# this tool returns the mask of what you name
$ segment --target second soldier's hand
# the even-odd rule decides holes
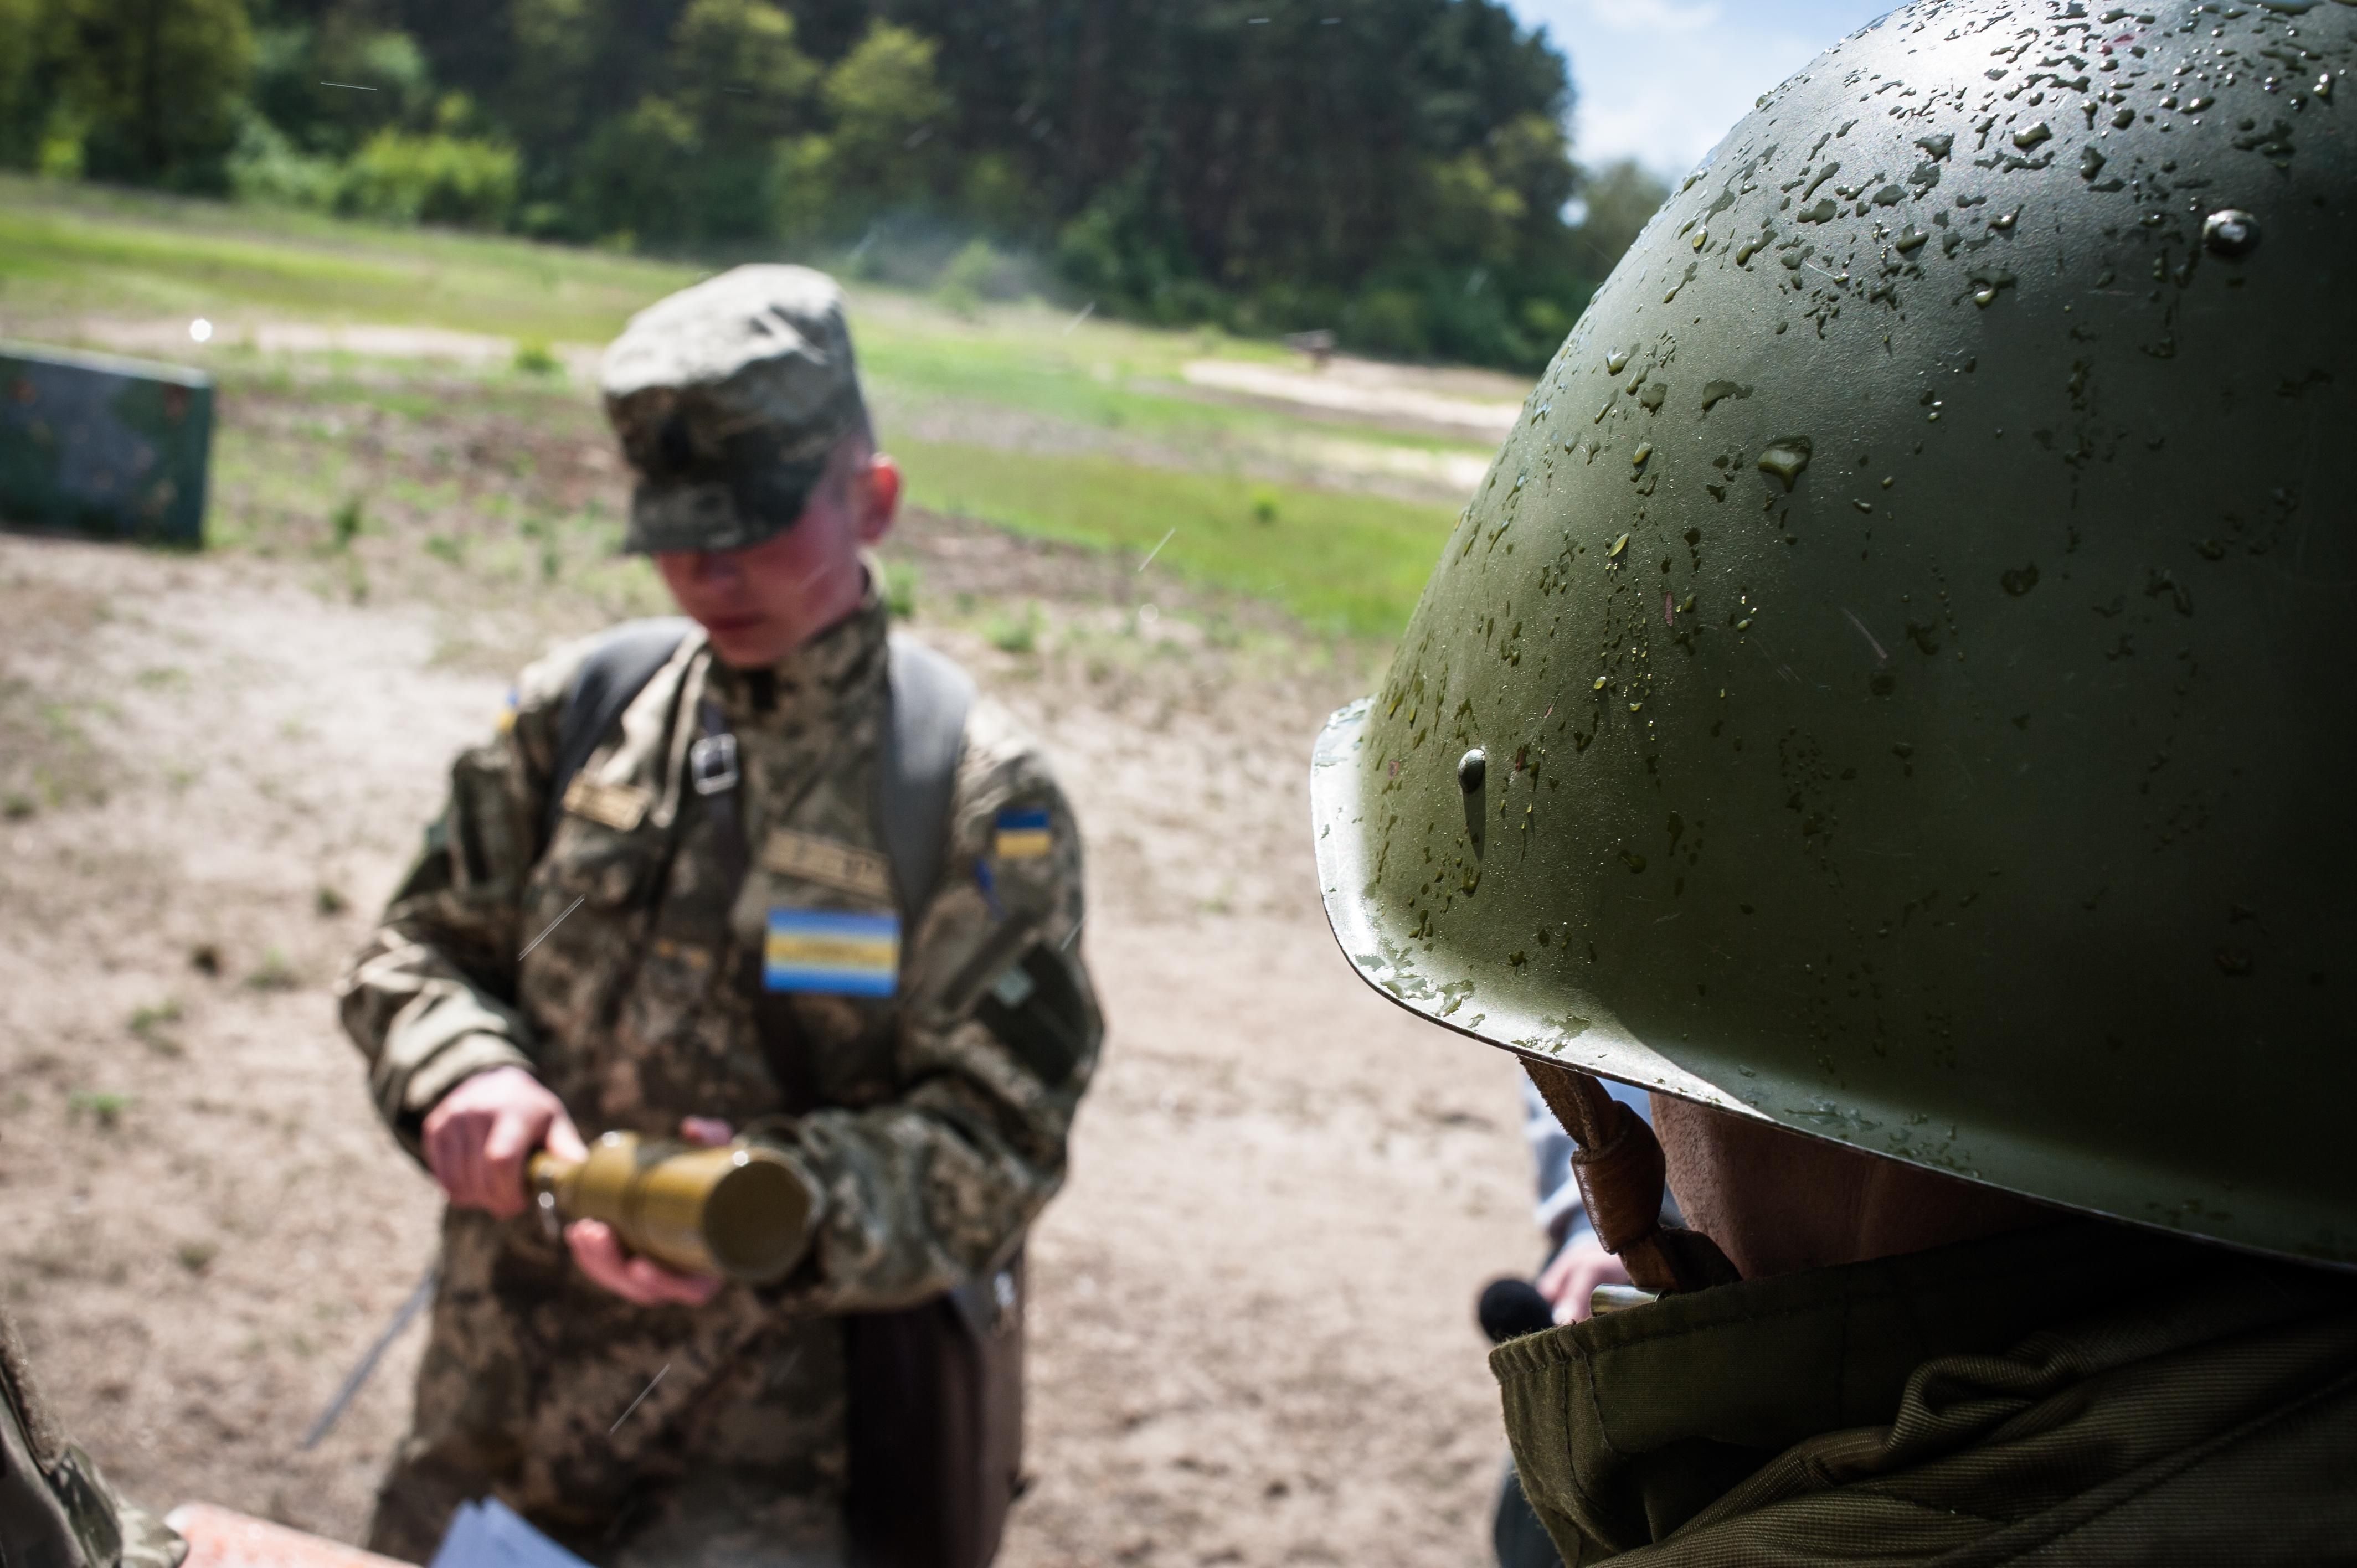
[[[1621,1260],[1605,1251],[1599,1240],[1590,1232],[1565,1247],[1535,1283],[1538,1290],[1552,1305],[1556,1323],[1582,1322],[1590,1317],[1592,1292],[1601,1284],[1630,1284],[1631,1278]]]
[[[701,1305],[711,1300],[726,1282],[716,1276],[683,1274],[626,1251],[610,1227],[599,1220],[583,1219],[567,1226],[565,1234],[569,1250],[585,1276],[611,1294],[637,1305],[649,1306],[669,1305]],[[680,1123],[683,1141],[706,1148],[729,1143],[734,1130],[726,1121],[688,1116]]]

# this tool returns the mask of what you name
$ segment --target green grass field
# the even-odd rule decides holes
[[[919,504],[1080,545],[1143,554],[1166,538],[1152,569],[1276,602],[1317,631],[1387,639],[1404,621],[1458,510],[1427,484],[1420,500],[1306,473],[1303,450],[1469,454],[1469,442],[1204,397],[1183,384],[1183,366],[1203,357],[1289,361],[1280,348],[1208,333],[1154,330],[1028,301],[961,316],[923,296],[855,285],[852,297],[864,371]],[[0,177],[0,332],[57,336],[80,318],[164,322],[203,316],[220,325],[214,345],[199,355],[233,399],[241,386],[428,422],[450,408],[453,375],[469,380],[469,405],[549,428],[580,428],[591,389],[561,374],[533,376],[502,362],[469,370],[347,355],[261,356],[235,345],[265,322],[434,328],[561,348],[607,341],[635,309],[705,274],[691,264],[489,237],[382,227],[199,201]],[[233,426],[222,433],[226,470],[255,467]],[[216,538],[253,538],[235,519],[216,519]],[[342,499],[321,490],[320,514]]]

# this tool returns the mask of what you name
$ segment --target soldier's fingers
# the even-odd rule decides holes
[[[1564,1296],[1556,1302],[1555,1314],[1557,1322],[1583,1322],[1592,1315],[1592,1294],[1600,1284],[1631,1283],[1626,1268],[1617,1257],[1601,1251],[1600,1247],[1592,1258],[1587,1259],[1573,1273]]]
[[[539,1118],[525,1111],[503,1110],[496,1115],[481,1145],[479,1172],[483,1207],[502,1218],[520,1211],[524,1202],[522,1171],[525,1153],[538,1143]]]
[[[714,1276],[681,1274],[640,1258],[630,1258],[625,1269],[640,1293],[631,1297],[646,1305],[667,1303],[692,1305],[703,1305],[716,1294],[724,1282]]]
[[[478,1170],[481,1135],[479,1124],[474,1116],[463,1113],[450,1117],[442,1129],[442,1153],[435,1169],[452,1202],[463,1207],[476,1206],[481,1184]]]
[[[689,1144],[705,1147],[723,1146],[732,1141],[734,1134],[733,1124],[725,1119],[696,1116],[683,1117],[680,1125],[680,1133],[683,1139]]]
[[[499,1165],[514,1159],[524,1146],[532,1131],[529,1114],[513,1109],[501,1109],[492,1116],[489,1131],[482,1143],[483,1156],[488,1164]]]
[[[626,1257],[610,1228],[601,1221],[584,1219],[567,1226],[565,1234],[568,1249],[584,1275],[607,1291],[637,1302],[636,1286],[625,1270]]]
[[[587,1158],[587,1149],[579,1131],[568,1115],[560,1110],[548,1125],[544,1146],[561,1160],[576,1161]]]
[[[421,1131],[422,1152],[428,1169],[436,1181],[447,1194],[449,1190],[452,1163],[447,1124],[433,1116],[429,1116]]]

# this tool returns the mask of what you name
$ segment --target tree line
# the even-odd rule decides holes
[[[979,296],[1046,285],[1113,313],[1255,333],[1324,328],[1365,351],[1532,367],[1543,362],[1664,192],[1632,163],[1589,175],[1576,163],[1566,128],[1575,96],[1565,55],[1491,0],[0,0],[0,161],[58,177],[85,177],[704,257],[806,253]]]

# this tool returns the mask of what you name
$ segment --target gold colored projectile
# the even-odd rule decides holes
[[[791,1272],[805,1251],[813,1197],[791,1165],[772,1151],[741,1143],[703,1149],[612,1131],[595,1142],[583,1161],[568,1162],[544,1152],[532,1157],[528,1176],[535,1200],[564,1221],[592,1218],[608,1223],[628,1249],[683,1273],[716,1274],[750,1283],[772,1283]]]

